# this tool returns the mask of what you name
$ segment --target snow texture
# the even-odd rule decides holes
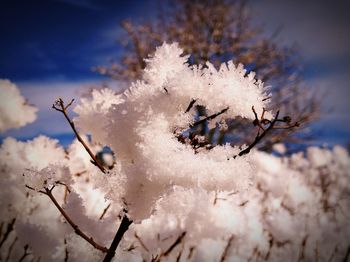
[[[77,140],[64,150],[55,140],[42,136],[23,143],[8,137],[0,147],[0,161],[1,188],[0,195],[1,221],[7,224],[16,219],[14,229],[2,246],[0,261],[8,256],[13,260],[19,260],[24,246],[28,243],[33,259],[39,258],[43,261],[73,261],[100,261],[104,255],[76,235],[46,196],[31,189],[42,190],[55,186],[53,193],[59,203],[80,228],[100,244],[108,248],[118,227],[121,213],[125,210],[134,222],[126,233],[117,251],[114,261],[150,261],[157,256],[164,261],[301,261],[343,261],[349,251],[350,227],[348,222],[350,215],[350,156],[344,148],[337,146],[331,149],[313,147],[290,156],[279,157],[254,150],[246,156],[233,158],[241,149],[228,144],[196,151],[189,145],[179,142],[176,136],[187,131],[196,118],[194,109],[185,113],[188,104],[195,98],[198,105],[205,105],[209,115],[228,108],[227,112],[210,121],[218,124],[229,118],[242,117],[254,120],[253,105],[259,115],[269,102],[263,99],[269,95],[261,82],[255,80],[252,73],[246,76],[242,65],[223,64],[218,71],[209,63],[205,66],[189,66],[177,44],[163,44],[147,62],[143,78],[119,95],[107,89],[93,91],[91,99],[82,99],[75,109],[78,117],[74,120],[80,132],[92,136],[83,138],[94,153],[98,151],[109,172],[103,175],[90,161],[90,157]],[[115,154],[103,153],[103,146],[108,146]],[[283,152],[285,148],[281,143],[275,151]],[[272,112],[267,112],[266,117],[272,117]],[[170,249],[178,238],[179,243]]]

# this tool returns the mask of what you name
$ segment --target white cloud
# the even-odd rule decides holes
[[[32,104],[38,108],[37,120],[35,122],[24,127],[16,130],[13,129],[1,134],[1,137],[11,136],[17,138],[26,138],[36,136],[40,134],[43,134],[51,136],[55,136],[73,133],[62,114],[52,109],[52,104],[59,96],[65,101],[70,101],[73,97],[77,100],[92,87],[98,87],[102,85],[100,81],[63,82],[48,82],[26,82],[18,83],[18,86],[23,96]],[[117,88],[117,83],[111,84],[109,82],[109,86],[115,89]],[[71,116],[75,116],[73,110],[69,111]]]
[[[35,121],[37,109],[26,102],[25,98],[22,95],[16,85],[8,80],[0,79],[0,132],[4,132],[6,130],[14,128],[19,128]]]

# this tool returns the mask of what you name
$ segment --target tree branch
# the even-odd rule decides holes
[[[234,235],[232,235],[228,240],[227,245],[226,245],[223,253],[220,259],[220,262],[224,262],[225,258],[226,259],[229,249],[234,238]]]
[[[131,225],[133,221],[129,219],[127,215],[125,213],[124,215],[121,222],[121,223],[108,251],[103,261],[104,262],[110,262],[114,256],[117,248],[124,234],[128,229],[130,225]]]
[[[111,205],[111,203],[109,203],[103,211],[100,217],[99,216],[99,220],[102,220],[104,216],[110,207]]]
[[[75,126],[74,122],[70,119],[67,113],[67,109],[71,106],[74,101],[74,99],[71,100],[65,107],[64,102],[61,98],[58,98],[52,106],[52,108],[59,112],[61,112],[64,116],[70,125],[75,135],[78,140],[84,147],[92,159],[92,163],[96,166],[104,173],[106,173],[106,171],[102,164],[96,157],[88,146],[83,140],[76,129]]]
[[[211,120],[224,113],[230,108],[228,107],[224,109],[223,109],[219,112],[206,117],[206,118],[200,120],[190,125],[191,128],[201,124],[208,120]]]
[[[270,120],[264,118],[264,114],[266,111],[264,107],[263,110],[260,120],[258,117],[256,112],[254,108],[254,106],[252,106],[252,110],[254,114],[255,118],[253,121],[253,125],[259,127],[258,133],[257,134],[253,142],[245,149],[241,151],[236,155],[233,157],[234,159],[238,156],[242,156],[248,154],[266,135],[268,133],[273,129],[290,129],[295,127],[299,127],[301,125],[297,122],[293,123],[295,124],[290,124],[291,120],[290,116],[286,116],[281,119],[278,118],[279,114],[278,110],[275,116],[272,120]],[[274,125],[278,122],[288,123],[288,125],[284,126],[276,126]],[[268,125],[267,129],[263,126]],[[260,135],[260,130],[264,130],[263,131]]]
[[[272,129],[277,121],[279,115],[279,111],[277,111],[277,112],[274,119],[270,122],[269,126],[265,129],[264,130],[260,135],[259,131],[253,142],[245,149],[239,152],[237,156],[236,154],[234,157],[235,158],[238,156],[242,156],[248,154],[251,150],[251,149],[255,147],[269,131],[272,130]],[[256,114],[255,115],[256,117]]]
[[[13,218],[10,223],[8,223],[6,231],[4,234],[3,238],[1,240],[0,245],[0,249],[1,247],[7,239],[11,232],[13,231],[15,222],[16,222],[16,218]]]
[[[168,256],[175,247],[181,243],[186,234],[186,231],[185,231],[180,235],[179,235],[172,245],[164,252],[162,253],[158,256],[157,257],[155,261],[160,261],[161,257],[166,256]]]
[[[109,250],[105,247],[95,242],[92,237],[87,236],[86,234],[79,229],[78,225],[74,223],[74,222],[60,205],[57,201],[52,192],[55,186],[52,186],[51,189],[45,187],[44,190],[37,191],[49,197],[50,199],[59,211],[61,214],[74,230],[74,232],[85,240],[91,245],[95,248],[105,253]],[[36,191],[35,189],[27,185],[26,186],[27,188]]]
[[[196,99],[192,99],[184,113],[188,113],[191,109],[195,103],[196,101]]]

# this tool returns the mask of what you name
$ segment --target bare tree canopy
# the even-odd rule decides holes
[[[302,128],[273,131],[259,147],[264,150],[270,150],[275,143],[284,142],[303,142],[308,136],[303,132],[310,122],[318,117],[318,108],[319,102],[315,95],[303,82],[301,71],[301,60],[295,47],[288,47],[280,46],[276,38],[278,30],[270,36],[263,32],[262,28],[253,24],[252,16],[247,5],[247,1],[223,0],[197,0],[189,1],[181,0],[175,1],[171,0],[159,5],[158,16],[151,21],[135,24],[130,21],[124,21],[122,25],[125,30],[125,35],[122,42],[125,48],[123,56],[109,67],[96,67],[97,71],[118,80],[131,81],[141,78],[142,69],[146,66],[144,60],[148,54],[154,53],[156,47],[164,42],[178,42],[187,54],[191,54],[190,63],[205,65],[206,60],[219,67],[222,62],[230,59],[236,64],[242,63],[249,72],[254,71],[259,79],[269,86],[273,97],[273,102],[270,109],[279,110],[282,116],[291,116],[294,121],[300,123]],[[210,130],[205,122],[192,130],[197,134],[205,135],[209,143],[220,144],[228,142],[241,143],[247,143],[255,137],[255,130],[249,128],[250,122],[240,119],[226,122],[228,129],[221,130],[217,127]],[[197,106],[199,116],[206,116],[205,108]]]

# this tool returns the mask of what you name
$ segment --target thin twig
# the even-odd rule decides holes
[[[6,258],[5,261],[9,261],[11,254],[15,244],[16,244],[16,243],[18,239],[17,235],[14,240],[11,244],[8,250],[8,253]]]
[[[169,255],[172,250],[179,244],[181,243],[186,234],[186,231],[185,231],[180,235],[179,235],[177,239],[175,241],[161,256],[165,256]]]
[[[115,252],[124,234],[128,229],[130,225],[131,225],[133,221],[129,219],[127,215],[125,213],[120,224],[120,225],[108,251],[105,257],[104,258],[103,262],[110,262],[115,255]]]
[[[191,109],[197,100],[196,99],[192,99],[187,108],[185,111],[185,113],[188,113]]]
[[[206,117],[206,118],[200,120],[190,125],[191,128],[201,124],[208,120],[211,120],[224,113],[230,108],[228,107],[223,109],[220,112],[216,113]]]
[[[53,190],[55,186],[52,186],[51,189],[47,188],[43,188],[45,189],[37,191],[49,197],[50,199],[62,215],[74,230],[74,232],[85,240],[91,245],[95,248],[105,253],[109,250],[105,247],[95,242],[92,237],[87,236],[84,232],[82,232],[78,226],[69,216],[62,207],[61,207],[52,193],[52,189]],[[27,188],[34,190],[32,187],[26,185]]]
[[[234,238],[234,235],[232,235],[228,240],[227,244],[222,255],[220,259],[220,262],[223,262],[226,258],[228,254],[229,249]]]
[[[92,159],[92,163],[98,167],[103,173],[106,173],[106,171],[102,164],[96,157],[88,146],[81,137],[77,130],[76,130],[74,122],[70,119],[67,113],[67,109],[71,106],[74,100],[73,98],[65,107],[63,100],[59,97],[58,100],[56,100],[55,104],[52,105],[52,108],[62,113],[70,125],[75,135],[78,140],[84,147]]]
[[[141,245],[145,250],[145,251],[149,252],[149,250],[140,237],[138,236],[136,232],[135,233],[134,235],[135,237],[139,242]]]
[[[191,246],[189,249],[189,253],[187,257],[188,262],[191,258],[194,252],[195,248],[195,246]]]
[[[274,126],[273,129],[290,129],[295,127],[299,127],[301,125],[297,122],[292,125],[284,126]]]
[[[16,221],[16,218],[13,218],[9,224],[7,226],[6,232],[4,234],[3,238],[1,240],[0,245],[0,249],[1,247],[8,238],[8,237],[13,230],[14,229],[14,225]]]
[[[30,246],[26,245],[24,247],[24,253],[19,260],[19,262],[23,261],[28,255],[29,255],[31,254],[27,252],[29,247]]]
[[[348,262],[348,260],[350,256],[350,244],[347,249],[346,253],[342,261],[343,262]]]
[[[99,216],[99,220],[102,220],[104,216],[110,207],[111,205],[111,203],[109,203],[105,209],[103,211],[100,217]]]
[[[305,249],[308,237],[308,235],[305,235],[305,236],[302,241],[301,245],[301,249],[299,253],[299,255],[298,262],[304,260],[305,254]]]
[[[68,262],[69,257],[69,253],[68,249],[67,242],[66,238],[64,238],[65,251],[65,255],[64,262]]]
[[[279,115],[279,111],[278,110],[274,118],[269,125],[260,135],[259,131],[253,142],[245,149],[239,152],[237,156],[236,154],[234,157],[235,158],[238,156],[242,156],[248,154],[251,150],[251,149],[255,147],[268,132],[273,129],[274,126],[277,121]]]

